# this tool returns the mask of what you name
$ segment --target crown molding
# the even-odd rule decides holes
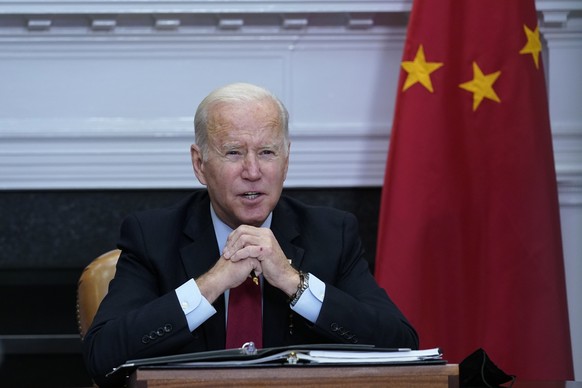
[[[356,1],[344,0],[273,0],[269,1],[253,0],[154,0],[30,0],[15,1],[0,0],[0,15],[59,15],[92,13],[97,15],[157,14],[224,14],[233,13],[242,14],[257,13],[262,14],[275,13],[355,13],[376,12],[381,13],[410,12],[412,5],[412,0],[360,0]],[[582,3],[578,0],[536,0],[537,11],[548,14],[569,13],[582,11]]]
[[[411,1],[393,0],[361,0],[357,1],[319,0],[273,0],[269,1],[249,0],[234,0],[230,1],[210,0],[202,1],[180,0],[157,1],[151,0],[84,0],[34,1],[9,1],[1,0],[0,5],[0,14],[21,14],[25,15],[48,14],[75,14],[84,13],[107,14],[181,14],[238,13],[242,14],[255,13],[310,13],[395,12],[410,11]]]

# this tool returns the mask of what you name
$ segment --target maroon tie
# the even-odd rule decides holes
[[[262,348],[262,316],[261,289],[260,285],[256,285],[251,278],[247,278],[241,285],[230,290],[228,309],[228,314],[226,340],[226,348],[240,348],[245,343],[250,341],[254,342],[256,348]]]

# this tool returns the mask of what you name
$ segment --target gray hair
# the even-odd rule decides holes
[[[288,125],[289,117],[287,109],[281,101],[273,94],[269,91],[261,87],[247,83],[234,83],[219,88],[213,91],[206,97],[202,100],[197,109],[194,120],[195,142],[200,148],[203,158],[206,159],[208,152],[208,130],[207,126],[209,113],[214,106],[220,103],[255,102],[267,99],[272,101],[277,105],[279,112],[279,120],[284,138],[284,148],[286,153],[289,142],[289,132]]]

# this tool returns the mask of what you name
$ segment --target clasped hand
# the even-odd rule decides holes
[[[255,270],[256,276],[262,274],[266,281],[290,295],[295,292],[299,279],[297,271],[292,267],[282,250],[271,230],[267,228],[259,228],[247,225],[241,225],[230,234],[222,253],[222,258],[229,261],[233,264],[244,266],[246,264],[248,271],[243,272],[239,284],[245,280],[251,270]]]
[[[196,280],[202,293],[211,304],[220,295],[228,289],[236,287],[243,283],[253,270],[257,276],[262,274],[264,279],[273,286],[280,289],[289,296],[296,292],[299,281],[298,271],[292,267],[270,229],[266,228],[259,228],[247,225],[241,225],[229,235],[221,256],[213,268],[203,276]]]

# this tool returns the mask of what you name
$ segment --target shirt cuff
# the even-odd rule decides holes
[[[216,313],[215,309],[201,293],[194,279],[190,279],[175,290],[178,301],[186,318],[190,332],[193,331],[209,318]]]
[[[325,283],[309,272],[309,286],[303,293],[295,305],[296,306],[291,306],[291,309],[310,321],[310,322],[315,323],[321,310],[325,294]]]

